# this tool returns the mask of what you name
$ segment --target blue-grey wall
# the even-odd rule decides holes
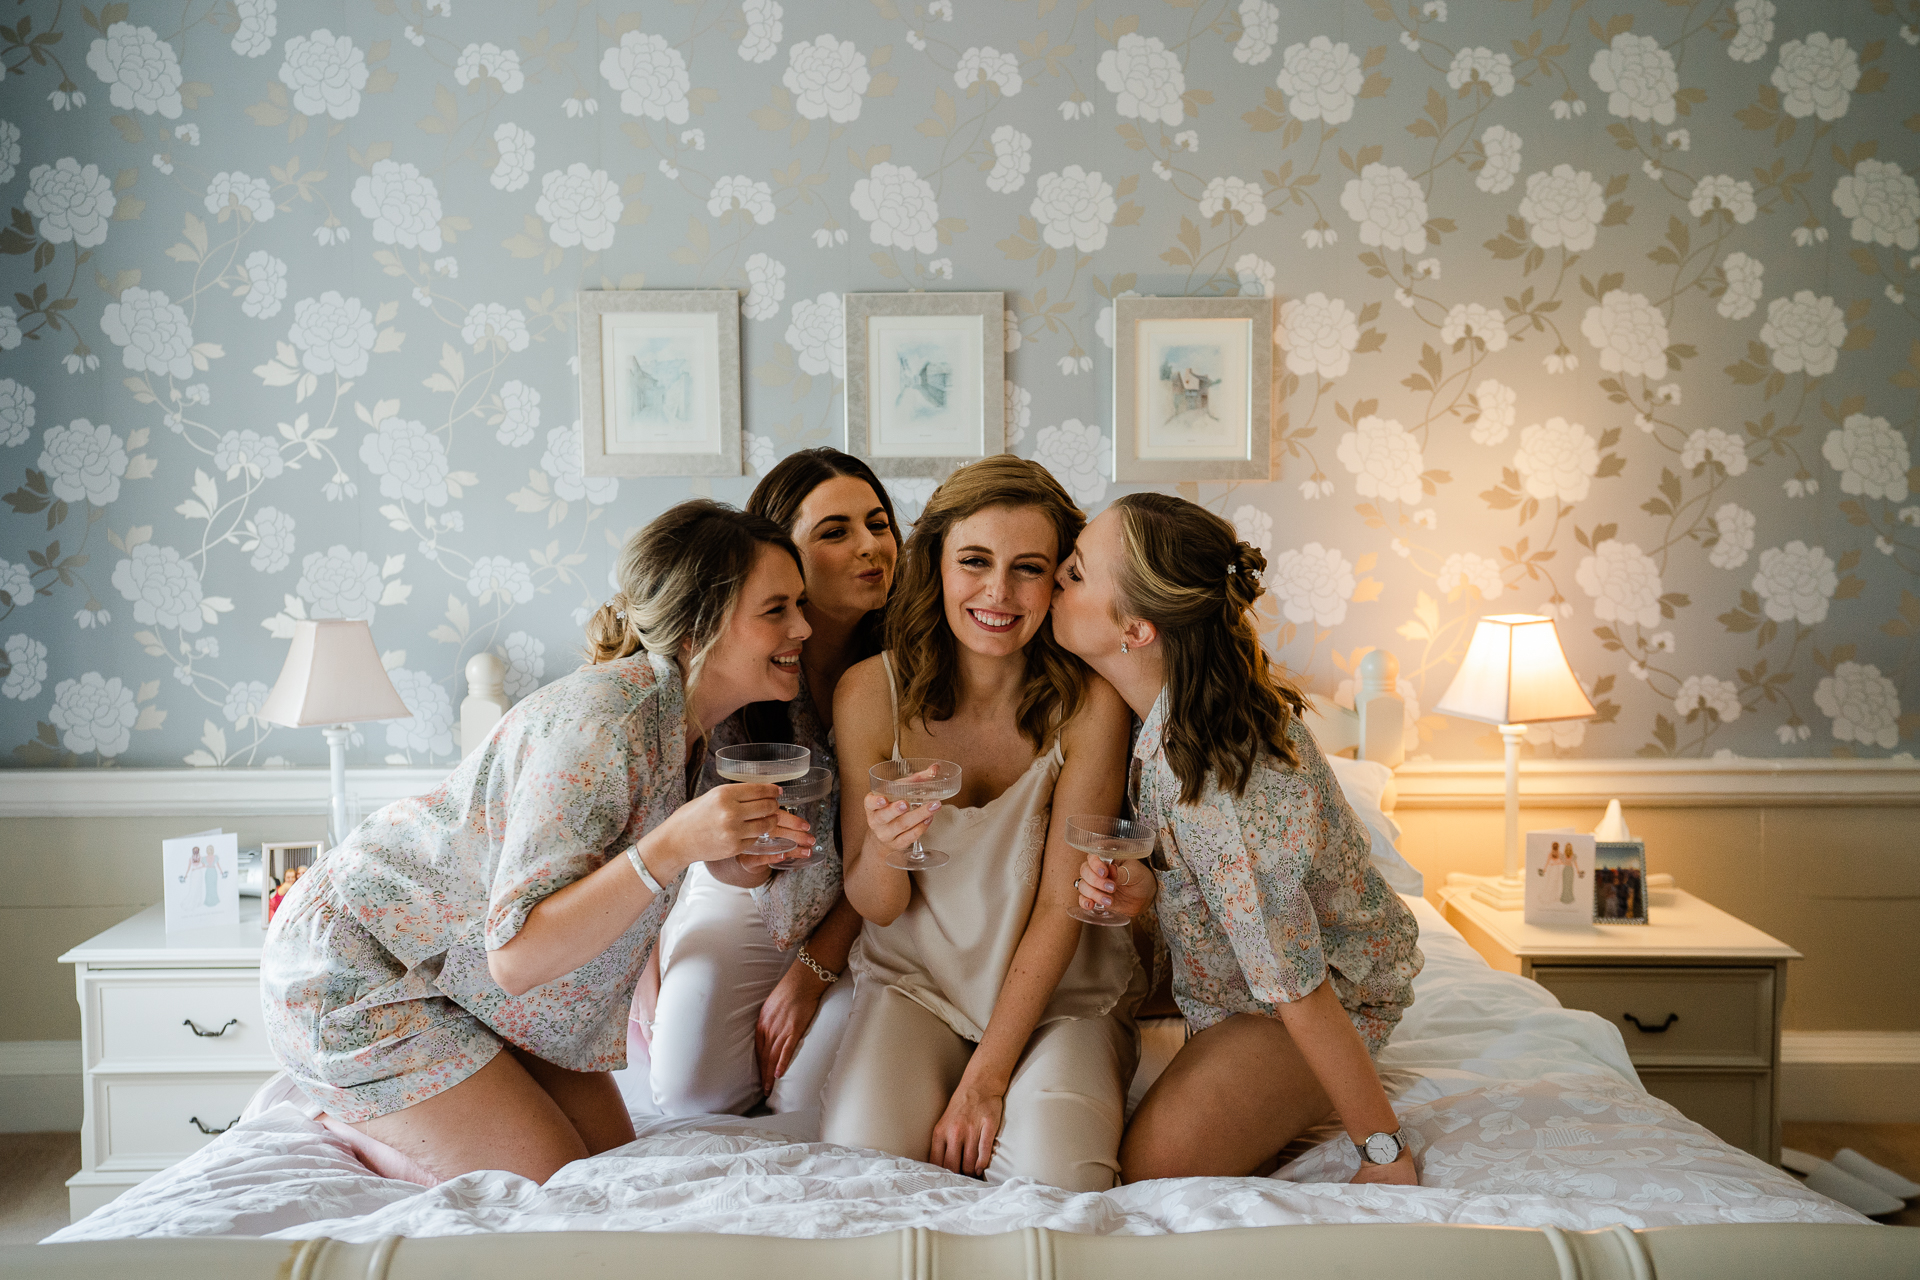
[[[573,297],[580,287],[741,287],[749,459],[756,474],[787,450],[842,439],[839,294],[905,288],[1006,290],[1011,447],[1045,462],[1092,508],[1111,498],[1110,296],[1268,291],[1285,302],[1277,356],[1286,413],[1274,483],[1187,488],[1268,551],[1267,638],[1313,689],[1334,693],[1361,646],[1390,645],[1422,710],[1445,690],[1477,615],[1497,610],[1553,611],[1602,715],[1535,734],[1541,754],[1885,754],[1910,746],[1916,721],[1920,486],[1911,451],[1920,386],[1916,33],[1889,4],[1346,0],[1324,5],[1025,0],[595,4],[488,0],[196,0],[170,7],[27,0],[0,24],[0,251],[0,459],[8,511],[0,512],[0,739],[9,763],[241,764],[322,759],[319,736],[254,720],[298,616],[368,616],[415,719],[367,728],[355,760],[450,761],[465,659],[485,647],[508,657],[514,694],[568,671],[622,535],[691,489],[739,502],[754,481],[588,481],[579,469]],[[1483,754],[1486,730],[1426,714],[1411,730],[1434,755]]]

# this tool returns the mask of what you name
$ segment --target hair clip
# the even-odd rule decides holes
[[[616,611],[615,615],[617,620],[624,621],[627,616],[626,612],[623,610],[621,611]]]

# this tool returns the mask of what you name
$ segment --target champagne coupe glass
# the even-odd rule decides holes
[[[888,760],[875,765],[869,770],[871,790],[892,800],[906,800],[912,808],[919,808],[933,801],[948,799],[959,792],[962,772],[961,766],[950,761],[928,758],[909,758],[902,760]],[[884,860],[888,866],[909,871],[929,870],[946,865],[951,857],[943,851],[925,848],[917,838],[908,850],[901,852],[889,851]]]
[[[831,770],[820,767],[812,767],[800,779],[782,785],[779,803],[782,810],[811,820],[807,812],[831,793],[835,784],[835,775]],[[769,865],[770,870],[781,871],[808,866],[813,860],[809,857],[790,857]]]
[[[715,770],[720,776],[734,782],[761,782],[785,784],[802,780],[810,769],[810,752],[807,747],[781,743],[749,743],[722,747],[715,754]],[[798,848],[797,842],[781,837],[771,836],[771,827],[740,852],[757,855],[789,853]]]
[[[1095,855],[1111,866],[1116,861],[1144,859],[1150,855],[1155,841],[1154,830],[1145,823],[1104,816],[1076,816],[1068,818],[1067,841],[1074,850]],[[1101,907],[1087,908],[1076,903],[1066,912],[1070,917],[1091,924],[1106,926],[1123,926],[1132,923],[1128,918]]]

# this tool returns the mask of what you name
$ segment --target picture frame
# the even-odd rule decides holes
[[[171,933],[238,923],[240,890],[238,834],[214,829],[161,841],[164,930]]]
[[[591,476],[737,476],[744,473],[738,291],[722,290],[586,290],[577,295],[583,471]]]
[[[1592,878],[1595,856],[1595,836],[1564,829],[1525,832],[1525,857],[1523,919],[1529,925],[1588,925],[1592,920],[1597,897]]]
[[[284,895],[304,872],[315,864],[325,849],[324,841],[264,843],[261,848],[261,923],[263,930],[268,926]]]
[[[847,293],[844,298],[847,450],[866,461],[880,477],[941,479],[958,466],[1005,451],[1004,294],[1000,292]]]
[[[1114,300],[1114,480],[1125,484],[1271,479],[1273,416],[1273,299],[1265,297],[1154,297],[1122,295]]]
[[[1648,925],[1648,893],[1644,841],[1626,841],[1598,841],[1595,845],[1593,900],[1591,922],[1595,924],[1618,925]]]

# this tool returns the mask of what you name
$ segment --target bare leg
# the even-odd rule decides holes
[[[1126,1131],[1120,1150],[1122,1181],[1189,1176],[1241,1176],[1271,1172],[1281,1149],[1302,1131],[1326,1118],[1332,1104],[1283,1024],[1276,1019],[1240,1013],[1190,1038],[1140,1103]]]
[[[477,1169],[501,1169],[543,1183],[564,1165],[589,1154],[588,1146],[560,1103],[543,1088],[512,1053],[501,1052],[466,1080],[411,1107],[349,1126],[372,1143],[354,1143],[356,1154],[378,1174],[431,1185]],[[327,1117],[328,1127],[337,1131],[342,1122]]]
[[[511,1045],[507,1049],[540,1087],[558,1106],[585,1146],[587,1155],[596,1155],[633,1141],[635,1133],[627,1106],[609,1072],[577,1072],[559,1067]]]

